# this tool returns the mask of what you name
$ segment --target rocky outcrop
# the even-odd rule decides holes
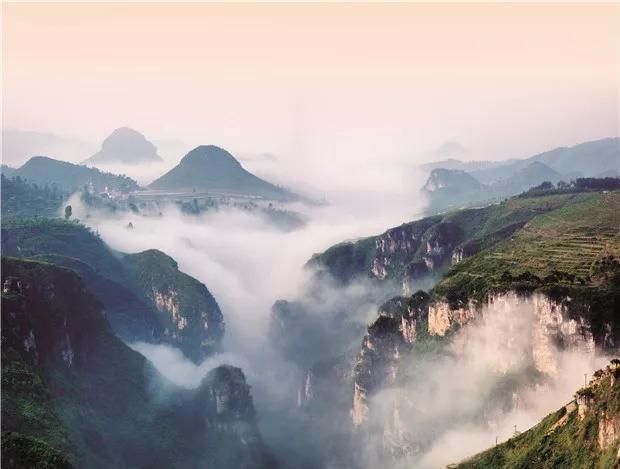
[[[542,294],[535,294],[524,296],[509,292],[489,297],[487,303],[482,305],[471,301],[465,306],[453,308],[445,301],[433,302],[428,309],[428,333],[432,336],[443,336],[486,314],[504,311],[508,312],[522,308],[533,311],[533,319],[530,324],[531,350],[533,364],[537,370],[544,374],[553,375],[557,372],[558,344],[564,349],[570,349],[593,355],[595,351],[595,344],[590,325],[585,317],[572,317],[567,304],[553,300]]]
[[[517,327],[520,338],[514,352],[520,355],[524,346],[530,355],[526,359],[531,367],[544,375],[553,376],[557,373],[561,351],[567,349],[581,352],[594,356],[595,343],[588,320],[584,317],[572,316],[567,305],[551,299],[543,294],[521,295],[511,292],[491,296],[485,305],[471,301],[463,307],[452,308],[447,301],[431,301],[426,293],[420,292],[409,298],[397,297],[387,302],[380,308],[378,317],[370,327],[362,343],[354,371],[353,404],[351,414],[354,426],[359,426],[368,420],[372,410],[369,403],[371,396],[380,390],[388,388],[398,380],[400,362],[415,359],[411,354],[412,345],[421,339],[436,341],[453,334],[470,323],[474,324],[500,316],[508,318],[513,314],[519,316],[519,321],[513,327]],[[451,344],[455,354],[459,355],[467,340],[466,336]],[[498,362],[495,369],[499,373],[505,373],[510,367],[509,363]],[[505,347],[509,348],[514,346],[506,342]]]
[[[79,277],[72,271],[44,263],[2,258],[2,419],[3,431],[15,432],[48,445],[75,467],[172,467],[189,468],[203,465],[227,469],[274,468],[275,464],[258,431],[250,390],[240,369],[223,365],[211,371],[196,390],[178,388],[159,375],[144,357],[132,350],[113,334],[103,313],[101,303],[88,291]],[[16,455],[5,446],[3,437],[3,464]]]
[[[467,306],[454,309],[453,310],[447,302],[440,301],[430,305],[428,311],[428,333],[432,336],[444,336],[451,330],[464,325],[479,314],[479,307],[470,301]]]
[[[192,360],[199,362],[218,348],[224,333],[223,315],[216,301],[205,285],[180,271],[177,264],[172,258],[157,250],[149,250],[136,254],[128,255],[124,258],[139,289],[154,304],[165,339],[177,346]]]
[[[401,355],[408,353],[422,326],[429,296],[423,292],[418,292],[410,298],[397,297],[382,305],[379,311],[379,316],[368,329],[366,336],[363,338],[361,348],[356,361],[353,374],[354,382],[353,402],[351,415],[354,426],[358,427],[368,420],[369,414],[368,399],[378,390],[394,383],[398,377],[398,372]]]
[[[73,270],[81,277],[87,287],[103,304],[106,316],[115,333],[126,342],[168,343],[178,347],[191,359],[198,362],[217,349],[225,330],[223,316],[218,304],[205,285],[188,275],[179,271],[177,262],[157,249],[129,255],[113,252],[93,231],[82,225],[58,220],[36,220],[13,225],[2,229],[2,251],[5,255],[34,258]]]

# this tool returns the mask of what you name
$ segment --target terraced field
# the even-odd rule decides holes
[[[483,279],[491,285],[498,286],[507,276],[514,278],[531,275],[541,278],[556,274],[555,283],[593,285],[602,281],[606,272],[617,268],[620,264],[620,191],[582,194],[569,200],[559,208],[536,216],[511,237],[461,263],[452,269],[438,288],[439,292],[457,288],[461,290],[474,290]]]
[[[495,250],[489,253],[490,257],[505,265],[508,269],[518,274],[527,270],[540,276],[549,274],[554,270],[573,274],[585,278],[592,274],[595,262],[610,255],[616,257],[620,256],[620,193],[606,193],[592,197],[584,202],[573,204],[535,218],[522,229],[513,240],[508,240]]]

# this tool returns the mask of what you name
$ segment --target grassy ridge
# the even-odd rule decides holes
[[[608,440],[600,437],[609,423],[613,426],[620,417],[620,385],[618,381],[619,371],[616,365],[611,365],[605,370],[598,371],[589,386],[578,391],[575,400],[548,416],[531,429],[510,439],[506,442],[471,458],[453,467],[460,469],[565,469],[569,468],[602,469],[617,467],[617,456],[620,443],[616,435]],[[580,416],[579,406],[583,410]]]
[[[435,294],[455,298],[473,298],[481,299],[490,292],[502,289],[518,281],[538,286],[548,284],[568,286],[600,287],[613,282],[620,266],[620,192],[595,193],[542,197],[530,199],[511,199],[509,203],[557,205],[554,209],[538,214],[512,235],[454,266],[435,289]]]

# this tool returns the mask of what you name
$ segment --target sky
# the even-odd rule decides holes
[[[153,140],[179,140],[190,147],[200,144],[217,144],[241,155],[270,153],[286,160],[330,164],[336,159],[348,162],[387,159],[427,160],[429,151],[450,139],[461,143],[475,160],[524,157],[555,147],[619,134],[620,8],[617,3],[427,4],[297,4],[3,3],[3,128],[43,131],[99,144],[115,127],[131,126]]]

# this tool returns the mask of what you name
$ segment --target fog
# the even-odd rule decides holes
[[[480,319],[470,323],[458,331],[442,354],[423,357],[414,355],[399,370],[400,382],[377,394],[370,401],[371,416],[368,424],[374,443],[364,457],[369,469],[384,464],[393,444],[412,449],[396,466],[432,469],[462,460],[513,436],[514,432],[527,430],[548,414],[569,402],[577,389],[584,385],[584,373],[590,379],[594,371],[607,365],[609,358],[595,354],[589,343],[584,342],[565,350],[558,347],[553,339],[553,330],[535,309],[535,301],[511,295],[506,299],[483,308]],[[392,438],[386,440],[386,432]]]
[[[410,163],[398,159],[370,162],[364,167],[347,171],[339,165],[327,166],[323,175],[301,169],[294,173],[304,185],[297,186],[296,177],[287,178],[286,167],[276,169],[277,158],[253,157],[243,163],[267,178],[308,194],[315,199],[323,198],[329,203],[320,205],[290,204],[284,208],[302,213],[307,222],[302,228],[283,232],[255,213],[225,208],[196,216],[182,214],[175,205],[162,206],[162,216],[142,216],[129,212],[111,213],[84,207],[77,193],[67,202],[73,206],[73,216],[94,228],[113,249],[130,253],[155,248],[173,257],[181,270],[205,283],[218,302],[223,313],[226,327],[221,354],[195,366],[173,347],[142,344],[130,345],[150,359],[165,377],[182,386],[195,387],[209,370],[218,364],[229,363],[242,368],[252,389],[263,435],[279,455],[302,466],[300,454],[310,452],[302,438],[292,442],[288,438],[291,432],[300,432],[300,428],[312,428],[303,422],[304,416],[292,413],[305,365],[358,344],[367,326],[374,318],[376,305],[372,300],[383,295],[363,284],[354,284],[343,290],[325,281],[322,285],[320,307],[308,300],[307,318],[313,322],[313,334],[304,331],[298,345],[309,350],[304,365],[286,358],[271,334],[270,327],[274,302],[279,299],[303,298],[312,273],[303,267],[312,255],[342,241],[379,233],[392,226],[419,217],[424,205],[418,193],[424,179]],[[334,326],[333,311],[351,310],[346,321],[339,318],[340,328]],[[328,340],[340,331],[346,335],[347,340]],[[125,229],[129,221],[134,225],[132,230]],[[348,429],[350,423],[345,419],[341,424]],[[323,332],[329,332],[333,335],[326,338]],[[341,347],[329,348],[330,343]]]
[[[425,205],[418,192],[425,176],[399,154],[382,161],[367,155],[359,158],[366,163],[356,168],[340,164],[291,168],[275,155],[258,155],[245,157],[243,165],[260,175],[317,199],[325,198],[326,204],[291,203],[284,208],[302,213],[307,223],[292,232],[279,229],[255,213],[227,208],[195,215],[184,214],[173,204],[161,207],[161,216],[147,216],[121,211],[114,214],[82,206],[78,193],[69,200],[75,216],[96,230],[112,248],[129,253],[156,248],[175,258],[181,270],[205,283],[220,305],[227,326],[221,353],[195,365],[174,347],[141,343],[129,344],[151,361],[168,380],[188,388],[195,388],[210,369],[224,363],[241,367],[252,389],[262,434],[286,467],[342,467],[355,463],[359,468],[396,467],[432,468],[455,462],[510,437],[515,427],[522,432],[569,399],[583,381],[583,373],[591,374],[605,360],[581,351],[564,352],[551,348],[555,372],[547,377],[535,371],[533,354],[536,320],[532,301],[510,301],[485,308],[482,319],[461,329],[442,353],[408,358],[400,364],[397,381],[369,399],[370,419],[363,428],[354,430],[349,413],[352,405],[352,383],[348,379],[320,384],[325,397],[308,412],[298,405],[297,397],[309,368],[335,359],[338,366],[351,369],[367,327],[376,317],[378,303],[398,293],[389,285],[382,287],[360,280],[344,287],[323,276],[319,282],[314,271],[303,267],[312,255],[336,243],[383,232],[390,227],[421,217]],[[274,301],[289,299],[297,315],[274,330]],[[147,169],[139,175],[144,181],[152,176]]]

